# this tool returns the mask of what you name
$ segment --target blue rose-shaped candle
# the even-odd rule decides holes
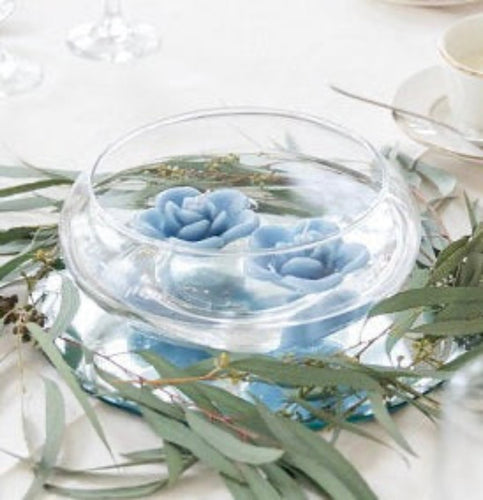
[[[200,247],[209,248],[222,248],[232,241],[250,235],[259,225],[259,219],[256,213],[251,209],[253,202],[240,191],[233,189],[221,189],[203,193],[192,187],[176,187],[165,190],[156,197],[155,206],[141,213],[136,220],[136,226],[140,231],[149,236],[160,239],[174,239]]]
[[[369,254],[365,245],[354,243],[347,243],[341,238],[336,238],[324,243],[322,240],[339,233],[339,227],[335,224],[318,218],[301,222],[291,227],[271,225],[259,228],[252,234],[250,243],[252,248],[259,250],[276,251],[267,255],[254,258],[250,265],[250,271],[253,276],[259,279],[273,282],[300,293],[311,293],[322,292],[338,285],[348,273],[352,272],[365,265],[369,259]],[[291,251],[289,247],[307,245],[309,247]],[[322,242],[317,246],[316,241]],[[283,248],[288,248],[284,253]]]

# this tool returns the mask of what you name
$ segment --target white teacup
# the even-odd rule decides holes
[[[483,136],[483,13],[474,16],[466,17],[449,27],[440,39],[439,50],[447,69],[447,90],[451,111],[456,124],[470,135]]]

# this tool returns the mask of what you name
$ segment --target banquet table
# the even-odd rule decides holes
[[[326,83],[330,81],[389,103],[400,84],[411,74],[440,62],[435,44],[442,30],[460,17],[483,11],[483,3],[443,8],[418,8],[371,0],[175,0],[124,0],[125,12],[131,19],[151,22],[162,36],[162,50],[148,57],[118,65],[77,58],[69,52],[64,41],[70,28],[99,15],[100,0],[19,0],[16,12],[0,26],[0,38],[11,51],[42,63],[45,74],[42,85],[28,94],[0,100],[0,155],[7,160],[16,156],[36,165],[78,170],[88,168],[107,144],[126,131],[158,118],[195,109],[233,105],[254,105],[302,111],[325,117],[361,133],[378,148],[390,143],[411,154],[424,153],[426,159],[454,174],[473,197],[483,196],[483,165],[427,151],[401,134],[388,112],[349,100],[330,91]],[[342,433],[337,446],[355,464],[381,500],[437,500],[439,427],[412,408],[404,408],[393,416],[418,456],[414,457],[351,434]],[[26,456],[28,447],[35,449],[41,444],[44,409],[41,377],[59,378],[39,352],[24,349],[23,369],[14,357],[0,364],[0,447]],[[61,457],[62,464],[77,468],[110,463],[110,457],[72,396],[66,391],[68,430]],[[138,418],[93,399],[114,451],[125,452],[159,445],[158,440]],[[152,496],[168,500],[209,498],[215,500],[231,498],[217,475],[200,467],[195,467],[179,485]],[[31,481],[31,472],[17,460],[0,452],[0,500],[20,500]],[[458,236],[468,229],[461,202],[453,203],[444,216],[451,235]],[[28,215],[9,214],[0,216],[1,227],[28,220]],[[388,438],[375,423],[360,424],[389,443]],[[12,339],[1,338],[0,356],[12,346]],[[27,420],[21,423],[22,389]],[[30,443],[26,443],[23,426],[29,429]],[[45,493],[44,499],[59,498]]]

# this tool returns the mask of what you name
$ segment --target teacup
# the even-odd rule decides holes
[[[452,115],[456,124],[471,136],[483,136],[483,13],[464,18],[449,27],[440,38],[439,50],[446,67],[447,92]]]

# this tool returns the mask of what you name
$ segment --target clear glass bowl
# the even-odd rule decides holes
[[[330,345],[327,338],[363,317],[372,303],[400,289],[414,265],[420,242],[418,215],[404,181],[365,140],[332,123],[313,116],[269,109],[227,108],[190,113],[161,120],[130,133],[107,148],[90,171],[80,175],[63,209],[60,227],[61,246],[67,269],[92,304],[80,315],[85,339],[107,353],[151,346],[156,341],[208,349],[257,353],[316,353]],[[109,318],[89,312],[95,303],[98,311],[109,311]],[[135,331],[137,340],[125,340]]]

